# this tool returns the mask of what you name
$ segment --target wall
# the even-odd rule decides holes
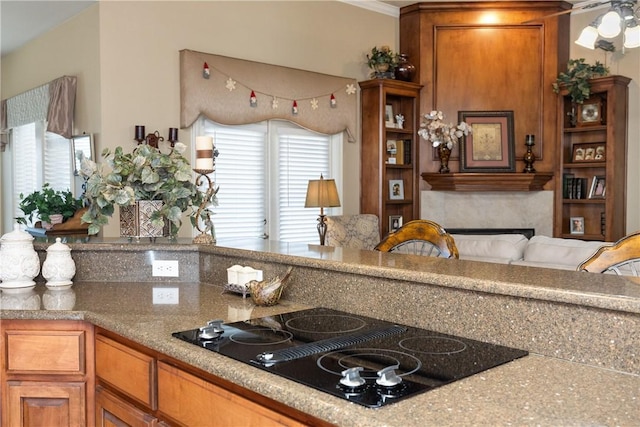
[[[606,12],[606,8],[586,13],[577,13],[572,16],[571,27],[571,58],[585,58],[589,63],[593,63],[597,60],[609,66],[612,74],[624,75],[632,79],[629,88],[629,98],[627,146],[627,215],[626,228],[627,234],[640,230],[640,169],[638,165],[640,161],[640,48],[628,49],[624,54],[620,48],[622,41],[622,36],[618,36],[615,40],[612,40],[618,49],[613,53],[609,53],[602,50],[589,50],[573,43],[579,36],[583,28],[591,23],[595,17]]]
[[[179,126],[179,51],[184,48],[364,80],[369,77],[364,55],[374,45],[388,44],[397,49],[398,25],[397,18],[334,1],[246,2],[198,2],[194,1],[148,2],[101,1],[91,12],[98,15],[99,46],[94,49],[94,55],[99,55],[99,69],[94,71],[99,78],[91,87],[99,92],[92,107],[99,120],[86,126],[87,132],[95,132],[98,153],[105,147],[132,144],[134,125],[141,124],[166,136],[167,128]],[[16,57],[3,58],[3,85],[11,95],[51,79],[45,69],[28,78],[17,73],[5,73],[5,67],[17,70],[31,69],[42,59],[46,45],[52,52],[63,51],[49,33],[18,52]],[[344,183],[359,183],[359,144],[344,143]],[[359,211],[359,185],[346,185],[341,197],[345,214]],[[104,236],[115,236],[119,234],[116,215],[105,229]],[[79,72],[86,74],[88,70],[57,64],[58,74]],[[56,31],[73,38],[76,30],[73,25],[65,24]],[[179,140],[187,143],[191,138],[190,130],[179,130]],[[85,87],[78,90],[80,98],[88,95]],[[183,227],[180,235],[188,235],[191,227]],[[87,105],[78,104],[78,110],[86,109]]]

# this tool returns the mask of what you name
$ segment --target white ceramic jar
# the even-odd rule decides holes
[[[15,224],[12,232],[7,233],[0,238],[0,280],[3,280],[0,284],[0,289],[28,289],[34,287],[35,283],[34,279],[40,271],[40,260],[33,246],[33,236],[21,229],[19,224]]]
[[[61,238],[57,237],[55,243],[47,248],[47,256],[42,267],[42,275],[47,280],[46,285],[49,288],[54,288],[58,289],[71,287],[72,283],[71,279],[75,276],[76,271],[76,267],[70,253],[71,249],[66,245],[61,242]]]

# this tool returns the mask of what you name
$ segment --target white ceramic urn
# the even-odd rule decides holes
[[[33,246],[33,237],[28,233],[20,229],[19,224],[15,224],[12,232],[7,233],[0,238],[0,281],[0,289],[28,289],[34,287],[35,283],[34,279],[40,271],[40,260]]]
[[[67,288],[72,285],[72,279],[76,272],[76,267],[70,253],[71,249],[67,245],[62,243],[61,238],[57,237],[55,243],[47,248],[47,256],[42,267],[42,275],[47,280],[46,284],[47,288],[54,288],[58,289]]]

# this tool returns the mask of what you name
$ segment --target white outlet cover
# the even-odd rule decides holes
[[[153,289],[153,304],[179,304],[179,288],[155,287]]]

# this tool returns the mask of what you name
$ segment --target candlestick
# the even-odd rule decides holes
[[[528,173],[532,173],[536,172],[535,168],[532,166],[535,161],[535,155],[532,150],[532,148],[535,144],[535,136],[530,134],[526,136],[525,141],[525,145],[527,149],[523,159],[525,163],[525,168],[523,172]]]
[[[209,136],[197,136],[196,139],[196,154],[195,169],[198,171],[213,171],[213,167],[214,163],[213,156],[214,151],[213,148],[213,137]]]
[[[138,143],[142,143],[145,139],[145,126],[140,125],[136,125],[135,128],[135,136],[134,141],[135,139]]]
[[[176,128],[169,128],[168,140],[170,143],[172,148],[173,147],[174,147],[176,141],[177,143],[178,139],[178,129]]]

